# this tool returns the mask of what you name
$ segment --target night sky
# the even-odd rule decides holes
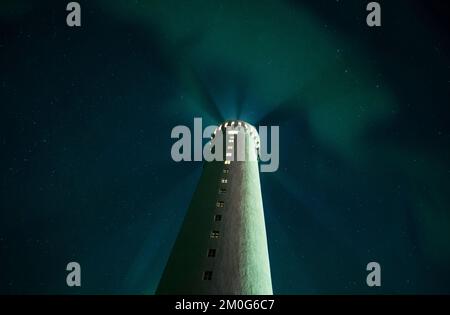
[[[202,117],[204,126],[238,118],[255,125],[280,125],[280,166],[278,171],[261,175],[274,294],[387,293],[450,293],[450,59],[448,5],[443,1],[381,1],[382,27],[370,29],[366,24],[366,1],[333,0],[297,1],[198,1],[79,1],[82,8],[82,28],[71,28],[66,25],[66,1],[6,1],[0,1],[0,293],[113,294],[153,294],[201,173],[202,162],[174,162],[170,156],[172,128],[178,125],[193,126],[193,117]],[[66,264],[71,261],[82,264],[82,288],[66,287]],[[382,287],[370,289],[366,284],[366,264],[372,261],[381,263]]]

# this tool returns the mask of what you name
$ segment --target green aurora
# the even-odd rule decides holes
[[[0,4],[0,17],[5,27],[0,44],[2,94],[2,182],[1,245],[9,257],[5,264],[9,280],[1,284],[0,292],[71,293],[53,273],[68,259],[79,259],[86,268],[86,286],[75,293],[153,293],[200,174],[200,163],[179,165],[170,160],[170,129],[177,124],[191,124],[194,117],[202,117],[205,124],[217,124],[226,119],[238,118],[256,125],[280,125],[280,171],[261,175],[274,294],[333,293],[450,293],[450,190],[449,63],[448,38],[429,22],[427,13],[409,1],[382,2],[383,26],[377,30],[365,26],[365,1],[190,1],[80,1],[83,8],[83,26],[80,32],[64,28],[64,7],[25,1],[5,1]],[[37,114],[48,127],[42,127],[53,148],[32,154],[27,165],[23,165],[23,151],[45,137],[41,132],[32,133],[31,123]],[[383,287],[375,289],[365,287],[366,263],[379,260],[383,269]],[[53,181],[39,166],[56,170],[59,185],[46,193],[37,191]],[[38,257],[36,269],[20,259]],[[30,245],[28,240],[47,240],[47,245]],[[62,106],[49,105],[54,94]],[[35,83],[46,72],[47,82]],[[160,142],[160,151],[155,153],[154,141]],[[69,154],[61,148],[71,147]],[[48,277],[40,280],[39,272]]]

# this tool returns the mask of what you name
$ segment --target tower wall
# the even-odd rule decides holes
[[[245,161],[232,161],[228,164],[222,161],[205,162],[201,177],[155,294],[272,294],[272,288],[267,241],[260,184],[256,144],[253,136],[245,131]],[[229,144],[227,139],[224,148]],[[213,257],[211,251],[215,251]],[[217,215],[221,216],[219,221]]]

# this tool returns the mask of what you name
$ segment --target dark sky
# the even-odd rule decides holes
[[[202,162],[173,162],[170,156],[172,128],[177,125],[192,126],[194,117],[202,117],[204,125],[217,124],[226,119],[240,118],[254,125],[280,125],[280,167],[277,172],[261,174],[274,294],[372,293],[450,293],[450,127],[448,5],[443,1],[381,1],[382,27],[375,29],[365,25],[367,1],[208,1],[79,1],[82,8],[82,28],[66,27],[65,1],[7,1],[0,5],[0,293],[153,293],[157,284],[200,175]],[[67,288],[65,265],[72,260],[82,264],[82,288]],[[366,284],[366,263],[377,260],[382,267],[382,287],[369,289]]]

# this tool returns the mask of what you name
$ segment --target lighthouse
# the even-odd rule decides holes
[[[204,162],[202,173],[156,291],[156,294],[265,295],[273,294],[265,223],[259,173],[258,160],[260,141],[258,133],[252,125],[240,120],[225,121],[215,129],[210,141],[211,151],[220,150],[220,158]]]

